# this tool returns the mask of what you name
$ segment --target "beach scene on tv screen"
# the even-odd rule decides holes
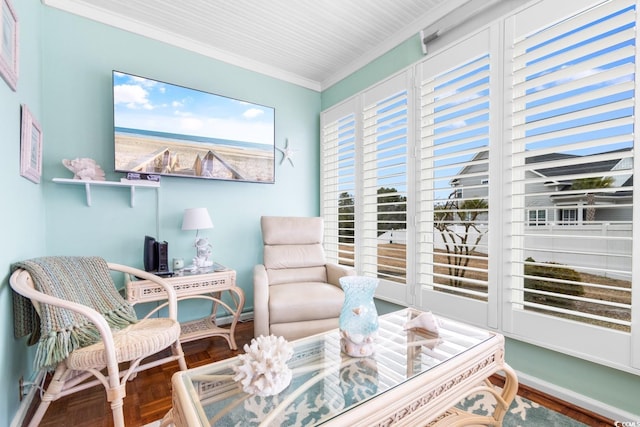
[[[273,108],[120,72],[113,71],[113,84],[115,163],[115,171],[201,178],[261,182],[274,182],[274,112]]]

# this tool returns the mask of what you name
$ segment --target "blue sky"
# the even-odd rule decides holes
[[[530,156],[551,150],[578,156],[587,156],[633,148],[634,125],[625,120],[634,116],[636,106],[624,101],[633,100],[636,91],[628,86],[636,79],[634,71],[627,71],[635,62],[635,38],[633,17],[634,5],[601,18],[582,24],[577,28],[555,32],[555,25],[530,36],[539,36],[539,42],[529,47],[526,53],[530,58],[526,64],[524,82],[526,96],[525,115],[527,144],[525,148]],[[477,56],[434,77],[433,135],[430,142],[433,146],[433,186],[436,200],[448,199],[453,190],[454,180],[477,154],[489,149],[490,133],[489,53]],[[405,193],[407,171],[406,140],[408,109],[404,91],[380,100],[376,105],[375,151],[377,155],[375,164],[365,165],[365,169],[377,170],[378,186],[393,187]],[[340,152],[341,191],[353,192],[354,156],[351,146],[356,143],[353,132],[353,116],[349,116],[340,139],[346,149]],[[623,15],[627,21],[614,19]],[[544,36],[549,28],[552,35]],[[479,186],[483,177],[477,176]]]
[[[274,145],[274,108],[267,107],[179,86],[114,71],[113,79],[114,85],[114,119],[116,127],[120,127],[181,134],[243,141]]]

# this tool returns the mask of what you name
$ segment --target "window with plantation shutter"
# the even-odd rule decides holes
[[[355,266],[355,205],[357,176],[356,171],[356,115],[354,102],[348,102],[322,114],[322,168],[321,175],[322,214],[325,224],[325,247],[327,259],[333,262],[349,266]]]
[[[371,275],[380,279],[378,294],[392,300],[406,301],[407,253],[407,224],[409,136],[409,83],[407,73],[402,73],[374,87],[363,94],[362,185],[362,270],[365,275]]]
[[[507,336],[627,371],[640,373],[640,269],[640,253],[634,243],[640,241],[640,210],[635,199],[634,174],[640,167],[636,158],[638,87],[638,6],[633,0],[541,0],[529,2],[426,57],[406,70],[355,95],[352,99],[322,113],[322,213],[326,220],[333,259],[354,265],[358,274],[381,278],[376,296],[497,330]]]
[[[322,174],[321,178],[322,214],[325,221],[325,246],[328,260],[346,265],[353,265],[360,274],[380,279],[376,296],[400,303],[407,303],[407,245],[412,239],[407,221],[409,182],[409,156],[412,136],[410,132],[411,73],[403,72],[369,89],[358,96],[322,113]]]
[[[425,307],[457,317],[467,318],[472,315],[477,323],[486,324],[487,318],[489,256],[489,151],[491,114],[490,91],[492,69],[489,52],[489,31],[484,31],[421,63],[421,137],[418,173],[420,194],[418,216],[420,239],[418,248],[419,282]]]
[[[588,333],[598,344],[579,347],[592,354],[610,353],[601,349],[609,343],[621,350],[629,346],[624,334],[606,334],[607,329],[629,333],[631,329],[632,273],[634,133],[636,94],[636,4],[632,1],[607,1],[566,15],[541,17],[536,9],[527,10],[515,17],[512,57],[512,118],[513,126],[511,219],[512,223],[512,330],[534,338],[556,341],[559,346],[570,334]],[[532,222],[531,212],[546,211],[545,223]],[[527,32],[519,35],[519,22],[527,23]],[[567,319],[572,322],[550,322],[550,318]],[[552,2],[543,2],[548,13]],[[585,3],[573,2],[583,8]]]

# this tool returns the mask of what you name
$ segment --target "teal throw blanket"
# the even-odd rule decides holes
[[[16,263],[12,266],[13,270],[20,268],[25,269],[31,275],[36,290],[62,299],[79,303],[90,307],[102,314],[113,329],[120,329],[137,321],[133,307],[118,293],[105,260],[99,257],[68,257],[61,256],[36,258]],[[33,321],[37,315],[33,306],[29,300],[14,292],[14,334],[18,337],[30,334],[32,339],[39,336],[39,340],[34,363],[37,368],[53,369],[59,362],[64,360],[73,350],[92,344],[100,340],[100,335],[95,326],[83,316],[75,312],[48,304],[40,304],[40,325]]]

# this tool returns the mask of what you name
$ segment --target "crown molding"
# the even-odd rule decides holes
[[[181,48],[233,65],[258,73],[313,90],[318,92],[322,89],[320,82],[311,80],[279,68],[243,57],[237,55],[227,51],[221,50],[158,28],[139,21],[121,16],[97,7],[89,6],[69,0],[41,0],[44,5],[58,9],[98,22],[120,29]]]

